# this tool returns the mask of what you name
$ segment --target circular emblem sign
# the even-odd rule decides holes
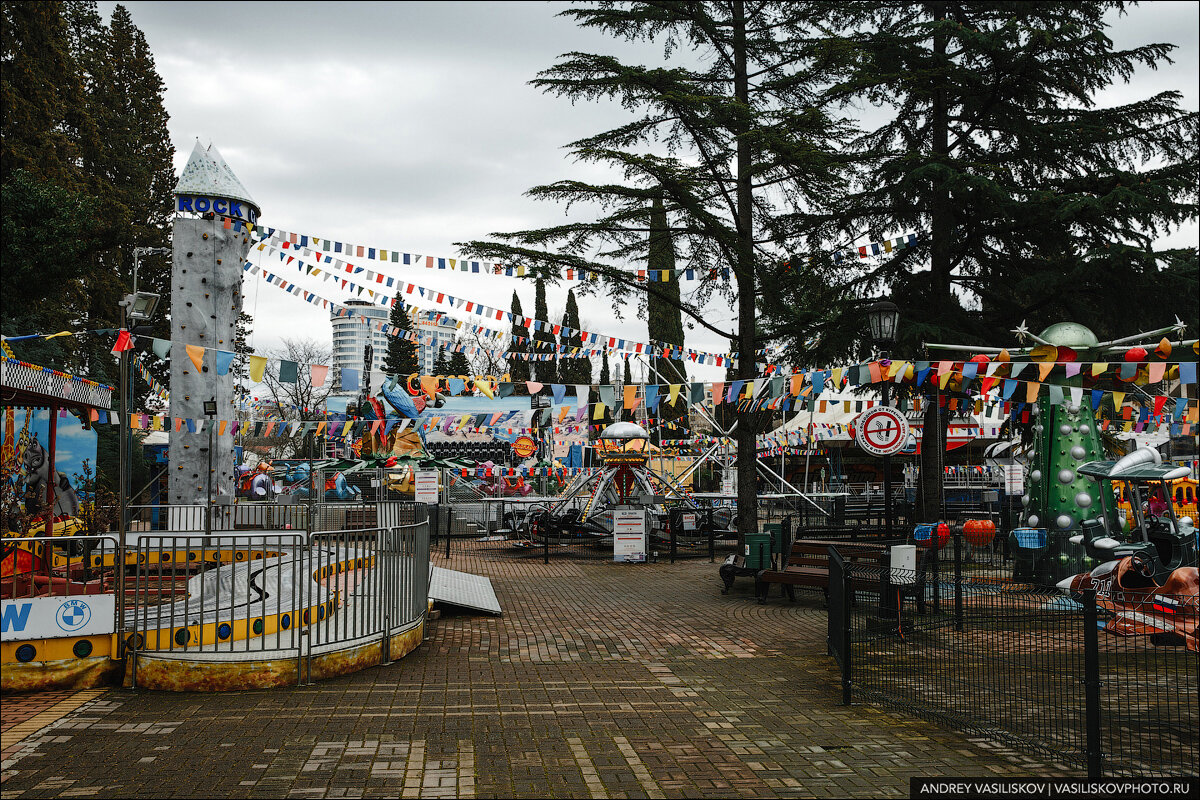
[[[537,450],[537,442],[529,436],[519,436],[512,444],[513,451],[521,458],[527,458],[533,455]]]
[[[909,434],[909,425],[903,415],[895,408],[888,406],[882,406],[868,410],[857,419],[857,439],[859,446],[872,455],[881,456],[890,455],[900,451],[904,446]]]
[[[88,623],[91,617],[91,610],[86,602],[76,599],[66,601],[60,606],[56,615],[56,621],[60,628],[67,632],[73,632],[78,630]]]

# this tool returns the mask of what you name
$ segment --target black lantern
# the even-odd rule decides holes
[[[870,333],[873,343],[877,346],[885,347],[895,343],[899,320],[899,309],[894,303],[884,300],[876,303],[869,307],[866,311]]]

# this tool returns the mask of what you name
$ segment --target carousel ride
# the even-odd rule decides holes
[[[686,491],[651,467],[648,449],[649,435],[645,429],[633,422],[617,422],[605,428],[596,439],[596,452],[602,463],[600,470],[580,473],[566,485],[558,497],[541,509],[534,507],[525,512],[525,523],[513,526],[529,531],[529,538],[516,541],[513,546],[529,546],[546,538],[556,545],[589,542],[599,546],[611,545],[613,537],[613,506],[641,506],[651,512],[651,536],[664,536],[660,521],[666,518],[668,505],[682,506],[690,510],[698,510],[699,506]]]

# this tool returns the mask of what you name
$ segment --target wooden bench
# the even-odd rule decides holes
[[[793,544],[786,567],[781,570],[761,570],[756,575],[756,595],[760,604],[764,604],[772,583],[779,583],[790,600],[794,600],[794,586],[803,586],[822,589],[827,603],[829,594],[829,563],[828,548],[833,545],[846,562],[870,567],[879,578],[856,588],[878,591],[898,591],[902,596],[914,598],[919,613],[925,613],[925,575],[936,552],[926,548],[921,551],[915,584],[890,584],[889,544],[846,541],[812,540],[797,540]]]

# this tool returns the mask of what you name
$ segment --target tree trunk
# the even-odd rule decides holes
[[[936,395],[927,399],[924,417],[917,509],[921,522],[933,522],[941,518],[944,475],[943,470],[948,415],[945,408],[939,406]],[[951,291],[951,245],[953,209],[944,179],[940,179],[940,185],[933,186],[930,209],[931,253],[931,310],[940,314],[950,314],[954,301]],[[932,151],[935,160],[945,164],[949,159],[949,129],[948,110],[944,86],[938,85],[934,94],[931,119]],[[947,48],[947,37],[938,31],[934,36],[933,53],[939,62],[945,59]],[[930,3],[935,21],[940,22],[945,19],[945,2]],[[935,370],[933,380],[938,380]]]
[[[738,289],[738,377],[743,380],[752,380],[755,376],[755,331],[756,321],[755,294],[756,288],[753,245],[753,215],[752,156],[746,134],[749,129],[749,117],[735,121],[735,130],[738,135],[736,146],[736,191],[738,247],[735,272]],[[736,416],[738,526],[739,534],[757,531],[757,517],[755,413],[741,410]],[[746,57],[746,20],[743,0],[733,0],[733,19],[734,90],[736,99],[745,109],[749,109],[749,87]]]
[[[944,454],[949,421],[948,409],[939,407],[936,396],[926,397],[926,404],[924,410],[917,497],[915,512],[917,517],[913,522],[934,522],[941,520],[944,473]]]

